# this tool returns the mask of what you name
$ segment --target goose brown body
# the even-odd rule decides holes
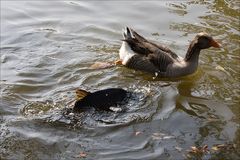
[[[193,41],[191,42],[187,52],[185,58],[179,56],[168,48],[162,45],[153,43],[154,42],[149,41],[140,35],[132,29],[126,27],[123,33],[123,37],[124,37],[122,45],[119,52],[121,63],[126,66],[126,67],[151,73],[157,75],[161,77],[178,77],[188,75],[196,71],[198,64],[199,55],[201,50],[206,48],[213,47],[220,48],[220,44],[215,41],[211,36],[204,32],[197,34]]]

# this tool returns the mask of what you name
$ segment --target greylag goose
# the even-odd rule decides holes
[[[197,70],[200,51],[211,47],[219,48],[222,46],[211,37],[211,36],[206,33],[202,32],[197,34],[193,41],[191,41],[190,45],[187,51],[185,58],[180,57],[168,48],[159,44],[156,44],[146,39],[140,35],[132,29],[126,27],[123,33],[123,40],[122,45],[119,51],[120,60],[116,61],[116,64],[121,64],[129,68],[143,71],[148,72],[160,77],[165,77],[165,78],[185,76],[193,73]]]
[[[85,111],[92,107],[98,110],[114,111],[110,108],[112,107],[115,107],[119,105],[123,104],[127,102],[129,95],[130,97],[130,92],[120,88],[109,88],[107,89],[101,90],[94,92],[90,92],[80,89],[76,90],[77,100],[74,105],[73,110],[73,112],[80,112]]]

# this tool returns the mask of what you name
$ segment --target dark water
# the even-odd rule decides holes
[[[138,2],[114,1],[92,2],[82,1],[1,1],[1,95],[0,118],[0,159],[124,159],[190,159],[194,158],[211,159],[240,159],[240,107],[240,84],[240,40],[239,1],[220,1],[195,1],[144,1]],[[203,50],[200,56],[200,67],[194,75],[177,79],[155,79],[147,74],[131,70],[121,66],[104,69],[89,69],[94,62],[112,62],[118,58],[118,53],[121,43],[121,31],[124,26],[130,26],[148,38],[166,44],[180,55],[184,56],[190,40],[200,31],[205,31],[212,34],[223,46],[222,50],[213,49]],[[97,112],[93,110],[79,115],[65,114],[67,109],[71,107],[75,98],[74,91],[78,87],[92,91],[109,87],[122,87],[135,93],[135,97],[129,102],[125,113],[119,113]],[[209,149],[216,144],[233,144],[233,149],[222,152],[214,151],[199,156],[193,155],[189,158],[188,151],[193,146],[201,146],[208,145]]]

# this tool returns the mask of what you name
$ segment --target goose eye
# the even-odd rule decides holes
[[[199,37],[199,42],[210,42],[212,40],[208,37],[201,37],[200,39]]]

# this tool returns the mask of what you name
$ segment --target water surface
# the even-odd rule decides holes
[[[212,1],[207,2],[183,1],[150,1],[132,2],[118,1],[15,1],[1,1],[1,66],[0,149],[0,159],[77,159],[81,158],[96,159],[187,159],[191,156],[204,159],[236,159],[240,157],[240,132],[239,128],[240,120],[239,98],[240,64],[240,52],[239,15],[240,3],[236,1]],[[222,50],[210,49],[201,52],[199,69],[194,75],[176,79],[156,79],[150,75],[120,66],[103,69],[94,69],[88,68],[96,62],[111,62],[117,59],[122,37],[121,33],[124,26],[130,26],[149,39],[167,45],[179,55],[184,57],[189,43],[198,32],[204,31],[209,33],[223,45]],[[78,87],[91,91],[112,87],[121,87],[135,93],[134,98],[126,105],[127,111],[122,113],[97,112],[93,110],[79,115],[72,115],[66,114],[68,108],[72,107],[75,98],[74,91]],[[201,155],[189,155],[188,151],[193,146],[201,146],[208,145],[209,149],[216,144],[233,144],[234,148],[223,152],[212,152]]]

